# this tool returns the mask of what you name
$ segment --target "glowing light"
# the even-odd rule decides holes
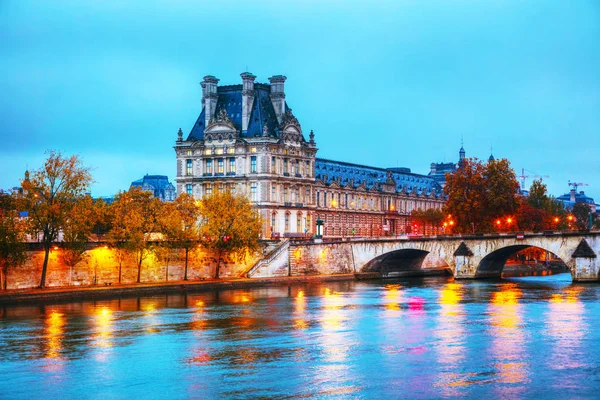
[[[557,217],[555,217],[554,220],[555,223],[558,223],[559,222],[559,218]]]
[[[451,220],[449,223],[451,226],[454,225],[454,221]]]
[[[507,217],[507,221],[509,224],[512,223],[512,218],[509,217],[508,219]]]
[[[501,222],[498,218],[498,220],[496,220],[496,224],[499,225],[501,224]]]
[[[112,338],[113,330],[112,316],[113,312],[110,308],[106,307],[102,307],[97,311],[95,319],[95,333],[94,337],[95,341],[94,345],[97,347],[106,348],[112,347],[113,345],[111,338]]]
[[[53,248],[54,250],[58,250],[60,248],[58,246],[54,246]]]
[[[58,358],[62,349],[62,342],[64,334],[64,314],[54,311],[52,311],[47,317],[45,321],[45,327],[47,338],[47,343],[48,349],[46,355],[47,358]]]

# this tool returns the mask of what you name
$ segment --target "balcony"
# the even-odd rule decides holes
[[[289,177],[290,175],[290,173],[289,172],[285,172],[284,171],[283,176]]]
[[[229,176],[235,176],[236,174],[236,172],[234,171],[229,171],[231,172],[227,172],[226,175]]]
[[[222,172],[218,172],[214,174],[216,175],[215,176],[219,177],[224,176],[224,173]]]
[[[290,202],[284,202],[284,206],[288,207],[292,207],[292,203]]]
[[[204,172],[203,177],[211,177],[214,175],[211,173],[205,173]]]
[[[304,206],[303,203],[295,203],[295,206],[298,207],[303,207]]]
[[[303,176],[299,173],[297,173],[296,172],[295,177],[300,178]]]

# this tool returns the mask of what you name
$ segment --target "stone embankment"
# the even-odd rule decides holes
[[[215,279],[198,281],[185,281],[154,283],[130,284],[81,287],[56,287],[45,289],[25,289],[4,291],[0,292],[0,304],[10,304],[32,302],[50,302],[57,301],[90,300],[102,298],[112,298],[124,296],[143,296],[160,294],[194,292],[236,289],[270,286],[277,286],[304,283],[347,280],[355,279],[353,274],[340,274],[336,275],[325,275],[307,276],[264,278]]]

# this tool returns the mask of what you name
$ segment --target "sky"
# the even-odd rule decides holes
[[[215,75],[222,84],[241,84],[240,72],[251,71],[259,82],[268,83],[268,76],[287,75],[286,100],[301,124],[306,137],[313,128],[319,157],[381,167],[405,166],[418,173],[428,174],[431,162],[456,162],[462,139],[468,157],[487,159],[492,148],[495,158],[508,158],[515,171],[544,176],[550,193],[557,196],[569,190],[568,181],[589,184],[580,188],[600,202],[600,2],[596,0],[400,0],[388,1],[316,0],[289,1],[79,0],[0,0],[0,189],[18,186],[25,170],[41,168],[48,148],[79,156],[93,170],[92,196],[107,196],[126,189],[145,174],[164,174],[175,180],[176,157],[173,148],[180,126],[186,137],[201,111],[201,82],[204,75]]]

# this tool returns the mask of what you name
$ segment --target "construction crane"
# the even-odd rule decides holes
[[[571,186],[573,186],[573,190],[574,189],[576,193],[579,186],[588,186],[588,184],[586,183],[574,182],[568,181],[568,185]]]
[[[548,175],[539,175],[534,172],[522,168],[522,174],[516,177],[521,179],[521,190],[526,190],[526,184],[525,182],[526,178],[550,178],[550,176]],[[532,175],[525,175],[526,170],[529,174],[534,174]]]

